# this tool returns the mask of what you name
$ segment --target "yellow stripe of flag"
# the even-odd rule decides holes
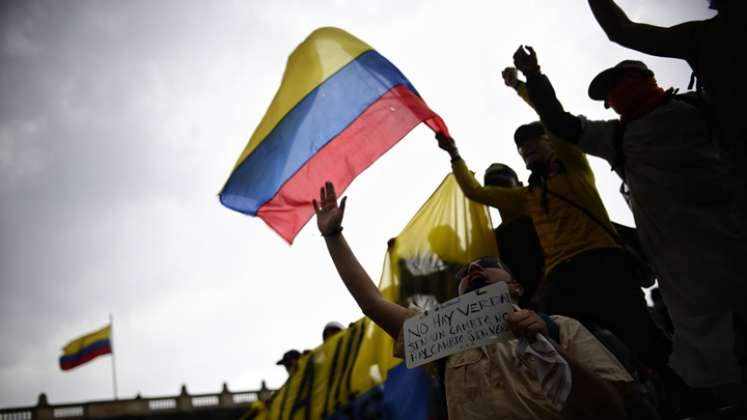
[[[289,57],[281,85],[266,113],[234,167],[234,170],[245,160],[279,123],[304,97],[343,67],[365,52],[372,49],[369,45],[340,29],[331,27],[324,27],[316,30],[293,51]]]
[[[107,325],[107,326],[89,334],[80,337],[68,343],[63,349],[63,356],[73,355],[77,353],[82,349],[98,341],[106,339],[110,339],[111,325]]]

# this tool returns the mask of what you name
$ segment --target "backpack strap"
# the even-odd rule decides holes
[[[563,201],[579,210],[583,213],[590,219],[595,222],[601,227],[612,237],[614,241],[621,245],[624,245],[624,241],[619,235],[619,234],[611,229],[593,215],[589,210],[573,201],[563,195],[548,189],[546,190],[549,194]]]

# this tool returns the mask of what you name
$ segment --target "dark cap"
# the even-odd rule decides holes
[[[592,81],[588,90],[589,97],[594,100],[606,100],[608,92],[619,79],[621,75],[629,73],[640,73],[649,76],[655,75],[643,62],[635,60],[625,60],[612,67],[607,69],[598,74]]]
[[[505,180],[507,178],[514,179],[518,184],[518,177],[515,171],[507,165],[500,163],[492,163],[486,170],[484,176],[484,185],[497,185],[502,186],[506,183]]]
[[[344,326],[338,322],[334,321],[329,321],[325,326],[322,334],[323,340],[325,340],[330,336],[331,336],[344,329]]]
[[[521,147],[529,138],[544,135],[545,133],[545,129],[542,123],[538,121],[527,124],[519,126],[514,134],[514,139],[517,147]]]
[[[276,365],[286,365],[291,361],[300,358],[301,354],[300,352],[294,349],[293,349],[284,353],[282,359],[277,362]]]

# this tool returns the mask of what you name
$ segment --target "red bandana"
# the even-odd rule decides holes
[[[608,104],[620,115],[620,121],[627,122],[637,119],[646,114],[658,106],[667,98],[667,94],[665,90],[659,87],[654,77],[648,77],[624,78],[620,84],[611,89],[608,93],[607,100]]]

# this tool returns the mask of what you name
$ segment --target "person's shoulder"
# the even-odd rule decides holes
[[[582,114],[578,114],[576,117],[579,119],[582,125],[582,129],[590,125],[611,125],[609,126],[615,125],[619,123],[619,119],[615,119],[599,120],[591,119],[586,116]]]
[[[574,326],[582,324],[579,321],[574,318],[569,317],[562,315],[549,315],[549,317],[559,325],[572,325]]]
[[[558,327],[561,341],[569,337],[577,336],[579,334],[583,334],[588,331],[581,322],[573,318],[561,315],[549,315],[549,318],[555,322]]]
[[[646,124],[649,120],[664,119],[668,120],[673,118],[683,123],[692,123],[691,117],[697,120],[696,116],[703,116],[707,106],[701,96],[692,91],[681,93],[672,93],[669,100],[664,102],[649,113],[637,120],[631,123],[631,125],[640,121]]]
[[[553,147],[557,159],[565,165],[571,165],[571,168],[566,169],[575,169],[575,166],[579,165],[584,166],[588,166],[588,162],[586,160],[585,155],[579,146],[554,135],[547,136],[548,137]]]
[[[511,196],[514,198],[522,198],[529,193],[529,186],[522,185],[520,186],[511,187],[495,186],[488,186],[484,188],[490,193],[495,195],[499,194],[505,196]]]
[[[674,92],[671,97],[672,101],[676,107],[678,105],[683,105],[699,109],[705,109],[707,105],[703,97],[695,91],[687,91],[682,93]]]

